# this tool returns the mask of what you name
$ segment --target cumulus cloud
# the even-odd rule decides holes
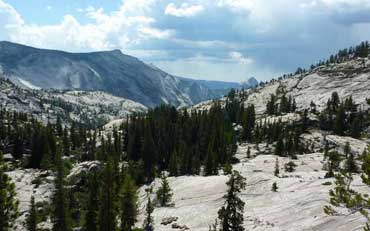
[[[239,52],[233,51],[229,53],[229,57],[233,60],[239,62],[241,64],[249,64],[253,63],[253,59],[245,57]]]
[[[228,7],[235,11],[246,10],[251,11],[249,10],[253,10],[258,2],[254,0],[218,0],[216,4],[220,7]]]
[[[76,11],[65,15],[59,19],[59,23],[32,24],[26,20],[9,4],[4,0],[0,0],[0,39],[46,48],[61,49],[69,51],[83,51],[117,49],[122,49],[124,53],[135,55],[147,62],[156,64],[174,74],[205,78],[209,76],[233,76],[233,80],[239,80],[246,75],[253,75],[263,80],[273,77],[272,73],[291,72],[299,66],[306,66],[335,52],[339,49],[353,45],[368,38],[370,31],[370,1],[366,0],[210,0],[173,0],[169,1],[151,0],[123,0],[115,10],[108,11],[104,8],[89,6],[82,6]],[[209,70],[202,70],[202,68],[217,70],[218,74]],[[270,72],[257,71],[257,68]]]
[[[365,8],[370,8],[370,2],[367,0],[315,0],[311,2],[316,2],[321,3],[327,6],[336,10],[342,11],[355,10],[361,10]]]
[[[9,39],[8,32],[10,30],[15,27],[24,23],[22,18],[14,8],[9,4],[1,0],[0,1],[0,19],[1,23],[0,28],[0,34],[1,38],[5,39]]]
[[[180,7],[175,7],[177,6],[173,3],[169,3],[166,7],[165,9],[165,13],[166,15],[170,15],[178,17],[191,17],[196,15],[200,13],[204,10],[204,7],[201,5],[190,5],[187,3],[182,3]]]
[[[154,1],[150,0],[130,0],[124,1],[119,9],[110,13],[106,13],[103,8],[96,9],[91,6],[79,11],[85,14],[86,17],[92,20],[92,23],[81,24],[73,15],[65,15],[59,24],[45,25],[27,24],[12,6],[0,0],[0,19],[4,18],[2,27],[0,31],[7,35],[6,38],[16,42],[22,43],[35,46],[67,50],[72,51],[97,50],[120,48],[124,49],[133,45],[136,45],[143,41],[151,39],[164,39],[170,37],[174,31],[170,30],[161,30],[152,26],[155,21],[155,19],[147,15]]]

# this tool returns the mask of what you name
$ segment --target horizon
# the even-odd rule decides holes
[[[362,41],[367,40],[370,33],[370,17],[367,13],[370,8],[370,2],[363,0],[303,0],[298,2],[291,0],[258,1],[254,0],[219,0],[215,1],[203,0],[172,1],[150,0],[132,0],[104,2],[95,0],[74,2],[69,0],[62,3],[49,0],[38,1],[0,0],[0,17],[4,23],[0,28],[0,39],[33,47],[77,53],[107,51],[119,49],[124,54],[136,57],[148,64],[152,64],[172,75],[195,79],[231,82],[242,82],[253,76],[259,81],[266,81],[286,73],[292,73],[299,67],[305,68],[334,53],[341,49],[356,45]]]

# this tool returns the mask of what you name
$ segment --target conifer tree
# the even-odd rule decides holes
[[[348,209],[352,212],[359,212],[364,215],[367,221],[364,227],[364,231],[370,231],[370,218],[369,214],[370,200],[368,195],[357,192],[351,188],[351,184],[353,180],[351,173],[346,171],[340,170],[338,174],[335,175],[335,188],[329,191],[330,199],[330,205],[324,206],[324,212],[330,215],[334,215],[338,213],[334,207],[344,207]],[[362,180],[365,185],[370,186],[370,147],[367,151],[365,150],[362,157],[363,161],[362,166],[362,170],[363,172],[361,176]]]
[[[30,206],[28,214],[26,218],[26,225],[27,231],[35,231],[37,230],[38,216],[36,207],[35,202],[34,196],[32,196],[31,199]]]
[[[154,179],[155,175],[155,167],[154,169],[156,156],[157,155],[156,151],[156,147],[152,136],[151,131],[148,127],[145,132],[145,134],[143,144],[143,155],[144,167],[145,175],[148,177],[147,182],[151,182]]]
[[[6,174],[7,169],[7,165],[4,161],[2,152],[0,152],[0,231],[9,231],[13,230],[14,221],[18,216],[18,206],[19,202],[16,198],[15,184],[11,182],[11,178]]]
[[[169,170],[170,176],[178,176],[179,172],[179,166],[178,159],[178,155],[176,151],[174,151],[171,156],[170,158],[169,165]]]
[[[327,166],[328,164],[328,171],[325,176],[325,178],[333,177],[334,175],[334,171],[338,170],[339,168],[340,163],[342,159],[339,154],[339,153],[335,151],[332,151],[327,153],[328,161]]]
[[[277,184],[275,181],[272,185],[272,190],[273,192],[277,192],[278,188]]]
[[[284,152],[284,143],[282,138],[279,138],[276,144],[275,149],[275,155],[282,156],[283,156]]]
[[[109,159],[104,168],[102,175],[102,186],[100,190],[99,203],[98,226],[98,231],[116,231],[117,225],[116,218],[117,214],[116,193],[115,195],[116,189],[113,167],[112,159]]]
[[[129,174],[126,174],[121,190],[121,196],[120,194],[121,200],[121,231],[131,231],[136,221],[137,213],[138,215],[137,206],[137,199],[138,201],[137,193],[137,189],[134,182]]]
[[[95,172],[89,176],[88,181],[88,196],[86,209],[87,211],[85,217],[83,226],[84,230],[89,231],[97,231],[98,229],[98,215],[99,203],[98,199],[99,191],[99,187],[98,174]]]
[[[231,164],[227,162],[224,166],[223,169],[224,175],[228,175],[232,174],[232,170],[233,168]]]
[[[157,198],[158,202],[161,207],[169,206],[170,201],[171,203],[172,195],[173,195],[171,191],[172,191],[169,185],[169,183],[165,174],[166,173],[162,173],[161,178],[161,185],[156,194],[157,194]]]
[[[272,94],[270,96],[270,100],[268,102],[266,106],[266,112],[268,115],[272,115],[276,114],[277,110],[276,109],[276,96]]]
[[[220,230],[225,231],[244,231],[243,223],[244,219],[243,217],[244,207],[245,203],[237,196],[241,191],[245,189],[246,183],[246,179],[237,171],[233,171],[233,174],[231,174],[228,182],[226,183],[228,187],[227,194],[223,197],[226,199],[225,204],[218,212],[218,217],[220,221]]]
[[[335,175],[335,187],[329,191],[330,199],[330,204],[332,205],[328,205],[324,207],[324,212],[329,215],[333,215],[337,213],[336,212],[335,209],[331,206],[340,207],[345,207],[351,210],[357,210],[357,209],[360,204],[362,200],[362,198],[360,194],[356,192],[351,188],[351,184],[353,180],[352,175],[342,170],[341,170],[336,174]]]
[[[154,210],[154,207],[151,201],[149,193],[148,193],[147,197],[148,197],[146,208],[146,216],[144,222],[144,231],[154,231],[153,219],[152,214]]]
[[[370,145],[365,151],[362,158],[363,161],[362,166],[362,172],[363,172],[361,176],[363,183],[369,187],[370,187]],[[366,209],[362,209],[360,212],[363,214],[367,221],[364,228],[365,231],[370,231],[370,217],[369,212],[370,202],[370,198],[367,196],[362,196],[364,203],[367,207],[367,211]]]
[[[295,167],[298,166],[292,161],[290,161],[284,165],[286,173],[287,172],[293,172],[295,171]]]
[[[247,157],[248,159],[251,158],[251,149],[252,148],[248,147],[247,152]]]
[[[348,173],[358,173],[358,168],[356,164],[353,152],[351,152],[351,148],[350,147],[349,142],[347,142],[344,149],[344,152],[347,158],[345,164],[345,171]]]
[[[69,222],[69,214],[67,210],[66,201],[66,194],[64,184],[64,165],[60,148],[58,146],[56,156],[56,172],[57,170],[55,181],[55,191],[53,197],[53,204],[54,208],[53,213],[53,226],[52,230],[55,231],[67,231],[71,230]]]
[[[205,165],[205,173],[207,176],[212,175],[216,175],[217,173],[217,167],[216,157],[214,152],[212,148],[212,144],[210,143],[208,147],[207,153],[207,157]]]
[[[344,135],[344,133],[346,129],[346,125],[345,120],[346,122],[346,116],[343,104],[340,104],[340,105],[336,114],[335,120],[334,123],[334,130],[336,134],[340,135]]]
[[[275,167],[274,174],[277,178],[278,177],[280,172],[279,169],[279,162],[277,157],[275,161]]]

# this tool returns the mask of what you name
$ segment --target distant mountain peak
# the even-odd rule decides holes
[[[19,86],[27,88],[31,86],[44,89],[67,89],[94,90],[103,91],[144,104],[145,106],[152,107],[165,103],[163,102],[176,106],[185,106],[198,103],[207,100],[222,97],[221,93],[195,80],[178,77],[171,75],[152,65],[148,65],[136,58],[122,53],[119,49],[86,53],[74,53],[55,50],[40,49],[5,41],[0,42],[0,65],[6,77]]]
[[[255,77],[251,77],[249,78],[245,81],[243,81],[240,83],[243,88],[253,88],[257,86],[258,86],[259,82],[258,81]]]

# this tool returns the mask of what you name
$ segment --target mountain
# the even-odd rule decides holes
[[[242,88],[246,89],[253,88],[257,87],[259,83],[254,77],[251,77],[245,81],[244,81],[239,84],[243,87]]]
[[[222,96],[227,95],[230,90],[233,89],[243,89],[241,88],[247,89],[254,88],[258,85],[258,81],[253,77],[252,77],[247,80],[240,83],[236,82],[213,81],[199,80],[197,80],[197,82],[205,86],[217,94]]]
[[[246,89],[243,93],[245,97],[244,101],[245,105],[254,104],[257,115],[263,115],[266,111],[266,105],[272,94],[276,95],[278,99],[283,95],[290,96],[295,100],[299,110],[310,109],[312,101],[316,105],[316,109],[320,111],[324,109],[333,92],[337,92],[341,98],[345,99],[351,96],[356,103],[364,109],[368,108],[368,99],[370,99],[370,58],[352,58],[348,60],[340,63],[332,63],[323,65],[319,65],[313,69],[304,73],[300,73],[284,78],[280,78],[250,89]],[[213,102],[206,101],[192,107],[201,110],[209,108]],[[224,103],[224,98],[220,100]]]
[[[86,53],[71,53],[54,50],[39,49],[9,42],[0,42],[0,71],[13,82],[23,87],[38,89],[66,89],[95,90],[108,92],[114,95],[135,101],[151,107],[165,103],[177,106],[184,106],[219,97],[220,93],[210,88],[206,81],[200,81],[173,76],[155,67],[148,65],[136,58],[123,54],[120,50]]]

